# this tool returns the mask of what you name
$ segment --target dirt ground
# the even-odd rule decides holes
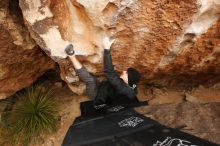
[[[58,130],[54,134],[48,135],[46,139],[43,140],[42,144],[37,144],[34,146],[61,146],[63,140],[67,131],[71,125],[74,121],[76,117],[80,116],[80,102],[86,101],[89,100],[86,96],[78,96],[72,93],[67,86],[65,86],[61,88],[55,88],[56,90],[55,99],[57,102],[59,106],[59,126]]]

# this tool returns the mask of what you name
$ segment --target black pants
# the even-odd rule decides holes
[[[94,100],[97,94],[98,88],[97,90],[99,82],[96,77],[92,76],[83,66],[81,69],[76,70],[76,73],[80,78],[84,83],[85,81],[86,87],[86,93],[89,97],[90,99]]]

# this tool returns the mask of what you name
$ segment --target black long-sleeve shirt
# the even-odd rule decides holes
[[[105,49],[104,52],[104,72],[107,79],[107,81],[102,81],[99,86],[97,95],[95,99],[95,104],[112,103],[118,102],[123,100],[137,101],[136,94],[136,93],[133,89],[129,87],[129,85],[124,82],[115,71],[112,62],[111,55],[109,50]]]

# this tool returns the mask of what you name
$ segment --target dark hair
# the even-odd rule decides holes
[[[140,73],[135,69],[130,67],[130,68],[127,69],[128,77],[128,83],[130,87],[134,87],[135,89],[134,85],[135,87],[137,82],[138,83],[141,77]]]

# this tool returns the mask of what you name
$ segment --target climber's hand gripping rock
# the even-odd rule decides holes
[[[102,41],[102,47],[105,49],[109,50],[112,44],[114,43],[115,39],[111,39],[108,37],[104,37]]]

